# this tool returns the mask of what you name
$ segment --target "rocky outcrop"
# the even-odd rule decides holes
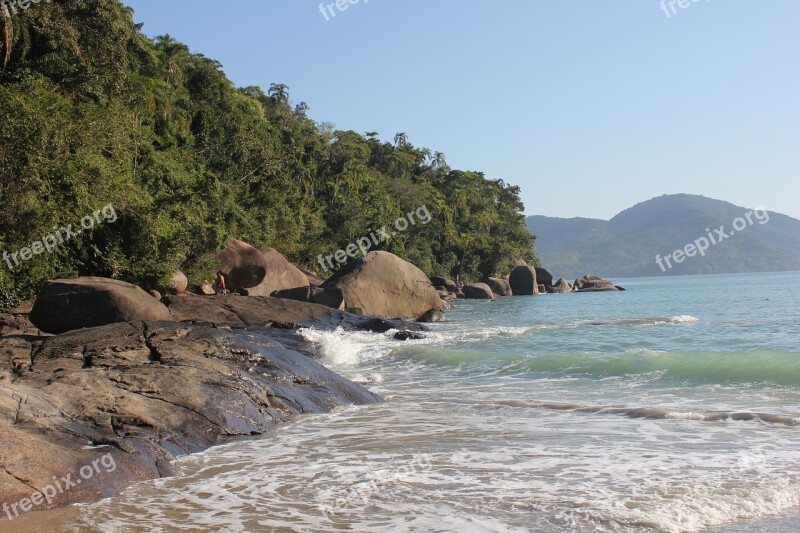
[[[511,273],[509,280],[510,285],[514,296],[525,295],[531,295],[538,294],[538,286],[535,268],[530,266],[517,266]]]
[[[132,482],[174,475],[173,458],[237,439],[255,438],[299,413],[324,413],[340,405],[376,403],[381,398],[333,373],[308,356],[292,349],[303,344],[294,332],[274,328],[196,324],[129,322],[81,330],[51,337],[26,334],[0,338],[0,502],[28,504],[11,508],[12,513],[31,510],[30,500],[37,501],[34,510],[80,502],[87,502],[115,495]],[[61,485],[61,491],[49,490],[55,479],[70,479],[79,483]],[[18,332],[31,330],[20,321]]]
[[[536,274],[538,283],[549,287],[553,286],[553,275],[549,271],[542,267],[535,267]]]
[[[427,328],[419,323],[400,320],[385,320],[374,317],[356,315],[319,304],[303,302],[289,299],[261,297],[245,297],[234,295],[207,297],[192,295],[166,297],[165,302],[174,320],[232,326],[259,325],[271,326],[286,329],[297,329],[303,327],[312,327],[331,330],[336,329],[384,332],[393,329],[415,331],[423,331]]]
[[[336,288],[326,288],[310,286],[293,289],[287,289],[279,291],[274,291],[271,296],[275,298],[280,298],[294,300],[309,303],[315,303],[336,309],[344,310],[344,297],[342,291]]]
[[[591,275],[586,275],[576,280],[574,284],[574,292],[595,292],[616,291],[620,290],[612,281]]]
[[[491,300],[495,298],[492,289],[486,283],[476,283],[474,284],[468,284],[464,286],[462,290],[466,299],[487,299]]]
[[[232,291],[236,291],[249,296],[270,296],[274,291],[308,286],[309,282],[306,275],[289,262],[283,255],[271,248],[260,251],[246,243],[236,240],[232,240],[221,254],[219,269],[225,277],[227,288]]]
[[[434,287],[442,287],[450,293],[455,294],[460,292],[458,287],[455,282],[448,278],[439,276],[435,276],[430,279],[431,282]]]
[[[431,311],[442,311],[445,307],[445,303],[436,291],[427,276],[416,266],[388,252],[377,251],[353,261],[341,269],[324,283],[323,288],[340,289],[344,296],[344,307],[346,311],[360,315],[369,315],[387,319],[399,318],[417,320]]]
[[[560,278],[553,286],[550,291],[554,293],[567,293],[572,291],[572,285],[567,281],[564,278]]]
[[[30,321],[43,331],[50,333],[61,333],[75,329],[96,327],[119,322],[170,320],[169,312],[165,306],[139,287],[126,282],[104,278],[89,277],[55,280],[47,282],[41,290],[30,314]]]
[[[509,283],[507,280],[501,278],[489,277],[483,282],[489,286],[493,294],[499,296],[512,296],[513,292]]]

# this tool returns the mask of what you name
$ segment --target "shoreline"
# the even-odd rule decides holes
[[[354,331],[425,330],[421,324],[359,316],[318,305],[272,298],[177,296],[171,311],[174,322],[127,322],[45,336],[19,315],[3,315],[0,345],[8,371],[0,375],[0,448],[17,452],[12,456],[0,456],[5,474],[0,479],[0,502],[6,503],[0,524],[12,523],[25,515],[116,496],[136,481],[172,477],[174,459],[219,445],[257,438],[302,414],[330,412],[334,407],[382,402],[381,397],[327,369],[317,360],[295,328],[311,326],[324,330],[339,327]],[[197,322],[204,312],[215,314],[230,312],[227,320]],[[106,467],[101,470],[97,454],[102,452]],[[93,463],[97,474],[84,475]]]

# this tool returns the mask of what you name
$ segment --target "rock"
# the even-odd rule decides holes
[[[4,336],[11,335],[25,335],[40,336],[44,333],[34,326],[26,316],[6,313],[0,313],[0,335]]]
[[[156,290],[151,290],[147,292],[154,298],[159,301],[162,299],[162,296],[160,292]]]
[[[508,281],[502,278],[488,277],[484,283],[489,286],[494,295],[503,296],[512,296],[513,292],[512,293],[511,287]]]
[[[536,267],[535,269],[537,278],[537,282],[546,286],[549,287],[553,286],[553,275],[549,271],[542,267]]]
[[[164,299],[174,320],[184,322],[200,322],[218,325],[223,324],[231,326],[258,325],[272,325],[283,328],[296,329],[303,327],[314,327],[318,329],[331,330],[337,329],[383,332],[394,329],[425,331],[426,327],[419,323],[400,320],[384,320],[373,317],[360,316],[334,309],[323,305],[279,298],[257,297],[244,298],[233,295],[208,297],[191,295],[184,296],[170,296]]]
[[[308,286],[309,282],[306,275],[289,262],[283,255],[271,248],[260,251],[246,243],[236,240],[232,240],[221,254],[219,270],[225,275],[227,289],[249,296],[269,296],[274,291]]]
[[[324,283],[324,279],[320,277],[314,272],[310,270],[301,268],[299,270],[305,275],[309,283],[313,287],[320,287]]]
[[[587,275],[576,280],[574,284],[574,292],[593,292],[614,291],[618,290],[611,281],[592,275]]]
[[[551,289],[553,293],[567,293],[572,291],[572,285],[563,278],[560,278]]]
[[[439,310],[431,309],[431,310],[419,317],[416,321],[423,323],[429,323],[440,322],[444,320],[444,312]],[[449,308],[449,304],[443,304]]]
[[[312,302],[318,304],[335,309],[343,311],[345,310],[344,301],[344,294],[342,290],[338,288],[319,287],[312,289]]]
[[[536,271],[534,267],[526,266],[517,266],[512,272],[509,278],[509,283],[512,289],[512,293],[516,296],[521,295],[533,295],[538,293],[538,285],[536,275]]]
[[[311,286],[306,286],[304,287],[299,287],[291,289],[286,289],[274,291],[272,292],[271,297],[288,299],[305,302],[311,302],[311,296],[312,290]]]
[[[410,340],[421,340],[427,338],[423,334],[416,332],[405,331],[401,331],[394,334],[394,339],[403,341]]]
[[[381,399],[364,388],[329,371],[312,358],[291,348],[303,344],[294,332],[253,326],[242,331],[187,324],[129,322],[76,331],[54,337],[0,338],[0,375],[14,375],[14,381],[0,377],[0,502],[19,502],[67,475],[81,481],[64,491],[54,491],[49,504],[61,506],[115,496],[133,482],[176,475],[171,461],[178,456],[202,451],[208,447],[263,435],[299,413],[326,413],[341,405],[380,403]],[[17,360],[27,360],[25,373],[14,366]],[[81,475],[81,468],[93,468],[93,476]],[[48,506],[41,500],[35,511]]]
[[[537,288],[539,293],[546,293],[547,291],[547,287],[543,284],[538,284]]]
[[[143,320],[152,321],[170,321],[170,313],[165,306],[137,286],[121,281],[96,277],[83,277],[75,279],[65,279],[49,281],[42,288],[30,314],[30,321],[43,331],[50,333],[61,333],[75,329],[96,327],[114,323]]]
[[[448,278],[439,276],[435,276],[430,280],[432,284],[436,287],[442,287],[449,292],[454,294],[460,292],[455,282]]]
[[[466,299],[494,299],[494,295],[491,288],[485,283],[466,284],[462,289]]]
[[[212,284],[208,282],[205,282],[199,286],[198,290],[199,294],[208,296],[212,296],[216,294],[216,290]]]
[[[361,315],[370,315],[382,318],[418,319],[432,310],[440,311],[444,309],[444,304],[426,275],[414,265],[388,252],[376,251],[355,260],[343,267],[324,283],[323,288],[337,288],[343,290],[345,311]]]
[[[623,287],[619,285],[614,285],[615,288],[619,291],[625,291],[627,290]]]
[[[171,276],[170,280],[163,289],[166,294],[181,294],[185,293],[188,287],[188,279],[181,271],[174,271]]]

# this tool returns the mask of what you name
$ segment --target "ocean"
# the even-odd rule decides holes
[[[326,366],[384,396],[385,405],[341,408],[330,415],[306,415],[258,440],[227,445],[180,459],[178,477],[137,484],[116,498],[73,509],[60,521],[66,531],[409,531],[432,532],[617,531],[800,531],[800,272],[616,280],[627,292],[548,295],[455,302],[444,323],[434,324],[424,340],[397,342],[389,334],[301,331]]]

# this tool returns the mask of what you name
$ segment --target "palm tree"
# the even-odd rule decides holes
[[[408,143],[408,138],[406,133],[397,133],[394,138],[394,142],[397,147],[404,146]]]
[[[289,99],[288,86],[284,84],[272,83],[270,86],[269,93],[270,97],[278,103],[287,104]]]

